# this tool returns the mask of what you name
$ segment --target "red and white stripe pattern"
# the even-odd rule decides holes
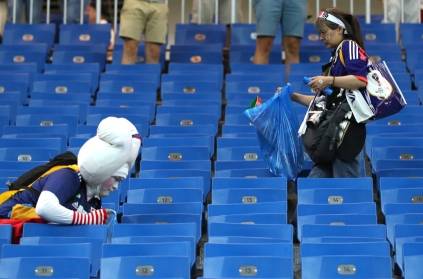
[[[105,224],[108,216],[106,209],[98,209],[100,210],[95,210],[89,213],[83,213],[75,211],[74,210],[73,215],[72,224],[80,225],[83,224]]]
[[[349,60],[353,60],[360,59],[359,51],[359,47],[357,43],[351,40],[348,41],[349,56]]]

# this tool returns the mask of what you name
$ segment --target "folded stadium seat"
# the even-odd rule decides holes
[[[407,104],[412,105],[420,105],[422,104],[422,100],[420,95],[418,91],[412,91],[408,90],[410,91],[404,91],[402,92],[404,97],[407,102]]]
[[[167,204],[160,204],[156,203],[152,204],[134,204],[124,203],[122,206],[123,215],[128,215],[151,214],[190,214],[201,215],[203,211],[203,202],[191,202],[189,203]],[[113,238],[120,237],[129,237],[134,236],[130,231],[124,235],[118,236],[113,236]],[[194,233],[193,235],[186,237],[195,237]]]
[[[174,178],[195,177],[199,177],[203,180],[204,186],[204,193],[207,194],[210,190],[210,185],[211,173],[210,168],[203,167],[202,169],[186,169],[188,168],[180,169],[158,169],[156,167],[153,169],[142,170],[139,175],[142,178]],[[197,161],[197,163],[203,161]]]
[[[24,54],[28,52],[33,53],[39,53],[43,54],[47,57],[47,56],[49,52],[49,48],[47,44],[41,43],[33,43],[35,44],[27,45],[18,45],[20,44],[14,45],[8,45],[4,44],[0,45],[0,51],[9,52],[20,52]],[[15,63],[20,62],[20,63],[24,63],[26,61],[16,61],[14,60]]]
[[[221,64],[202,64],[182,63],[170,63],[168,73],[174,74],[197,73],[207,72],[210,73],[220,73],[223,78],[224,70],[223,65]]]
[[[157,113],[156,118],[156,125],[161,126],[168,126],[166,125],[173,126],[171,125],[178,126],[198,126],[210,124],[211,125],[217,125],[220,117],[212,114],[198,113],[199,114],[189,113]]]
[[[156,85],[156,87],[159,87],[160,81],[160,75],[159,75],[155,73],[118,73],[114,72],[110,73],[107,72],[100,75],[100,82],[107,81],[130,81],[128,82],[135,80],[138,82],[148,82],[152,83]]]
[[[177,236],[192,237],[196,237],[197,233],[197,226],[193,223],[188,223],[180,224],[172,223],[174,224],[167,223],[169,224],[117,224],[113,226],[112,237],[137,236]],[[196,241],[200,240],[197,237]],[[125,215],[125,209],[124,211]]]
[[[110,41],[110,36],[111,24],[61,24],[59,27],[59,43],[62,44],[85,45],[95,45],[102,44],[107,46]]]
[[[401,23],[399,27],[400,40],[401,44],[405,49],[406,51],[411,47],[420,45],[423,33],[423,28],[420,24],[408,23]]]
[[[193,80],[203,82],[211,81],[215,81],[219,83],[220,88],[222,88],[223,84],[223,77],[222,73],[218,72],[210,72],[204,71],[206,72],[189,72],[183,73],[179,72],[164,74],[161,77],[162,82],[182,81]]]
[[[373,23],[369,24],[363,24],[360,26],[363,34],[364,43],[365,45],[376,44],[395,44],[397,40],[396,41],[396,37],[395,24],[391,23]]]
[[[0,104],[0,116],[2,116],[6,118],[9,123],[10,121],[13,125],[14,124],[16,116],[17,105],[9,104]]]
[[[170,256],[125,256],[123,257],[118,257],[102,258],[101,267],[102,274],[101,279],[136,278],[140,276],[158,276],[158,278],[190,278],[190,265],[188,257]]]
[[[373,189],[358,189],[357,187],[351,188],[336,188],[336,186],[331,189],[316,189],[298,190],[298,204],[339,204],[350,203],[373,202]]]
[[[150,127],[150,137],[161,137],[166,136],[171,138],[174,137],[178,137],[197,136],[201,135],[208,136],[215,136],[217,133],[217,125],[206,124],[208,125],[188,126],[159,126],[155,125]]]
[[[249,256],[253,257],[257,256],[264,257],[270,257],[293,258],[293,243],[261,243],[247,244],[243,243],[233,244],[211,243],[206,243],[204,247],[204,257],[207,258],[223,257],[244,256]]]
[[[221,50],[219,48],[215,48],[212,50],[204,50],[200,47],[188,46],[183,46],[189,48],[182,50],[175,50],[171,48],[170,57],[170,63],[183,63],[204,64],[222,64],[223,55]]]
[[[250,276],[255,276],[258,278],[269,278],[274,277],[284,279],[293,278],[293,262],[292,258],[278,257],[250,256],[232,256],[230,257],[217,257],[205,258],[204,263],[204,278],[234,278]]]
[[[247,46],[242,45],[238,46],[232,46],[230,50],[229,57],[229,59],[230,63],[245,64],[252,64],[253,62],[255,50],[255,46]],[[270,51],[269,56],[269,65],[277,65],[282,63],[282,53],[280,49],[281,48],[274,45],[274,48]]]
[[[0,243],[3,244],[10,244],[11,242],[12,233],[12,229],[11,225],[3,224],[1,225],[0,226]]]
[[[226,112],[225,117],[225,125],[252,125],[248,117],[242,113],[231,114]]]
[[[57,50],[53,52],[52,61],[53,64],[77,64],[94,63],[98,63],[102,72],[105,66],[106,60],[106,54],[102,52],[79,51],[77,50]]]
[[[78,105],[86,106],[92,104],[92,97],[88,94],[48,94],[37,92],[32,92],[29,101],[29,106],[55,106]]]
[[[231,63],[230,65],[230,69],[232,74],[243,74],[241,73],[250,74],[271,75],[277,73],[283,74],[285,70],[285,66],[282,64],[277,65],[273,64],[268,64],[264,65],[260,64],[249,64]]]
[[[305,23],[304,26],[304,32],[303,37],[301,41],[301,47],[321,47],[320,35],[317,30],[315,24],[309,23]]]
[[[259,147],[251,146],[245,146],[241,147],[237,146],[239,147],[229,147],[221,148],[217,149],[217,160],[220,161],[254,161],[263,160],[260,148]]]
[[[385,217],[387,229],[387,237],[390,242],[393,246],[395,244],[395,240],[394,233],[395,227],[399,225],[419,225],[423,216],[423,212],[420,213],[408,213],[394,214],[385,214]],[[398,204],[396,206],[400,205],[402,204]]]
[[[222,137],[223,137],[228,134],[239,134],[237,135],[248,137],[248,136],[255,137],[256,135],[256,130],[254,126],[248,125],[228,125],[224,124],[222,127]]]
[[[23,126],[16,127],[18,126],[4,126],[3,129],[2,137],[7,138],[27,138],[31,137],[38,138],[54,137],[61,138],[66,143],[69,136],[69,127],[64,124],[59,124],[52,126],[41,126],[37,125]]]
[[[189,160],[181,161],[159,160],[141,160],[141,168],[142,172],[150,170],[156,171],[173,170],[194,170],[210,172],[211,168],[211,160]]]
[[[233,214],[213,216],[208,217],[208,222],[221,223],[227,223],[250,224],[287,224],[287,213],[249,213],[247,214]],[[260,241],[256,241],[265,243],[267,241]],[[215,241],[214,243],[220,243]]]
[[[202,214],[190,214],[184,213],[180,214],[176,213],[157,213],[155,214],[144,214],[122,215],[122,223],[133,224],[155,224],[166,223],[173,224],[171,223],[182,224],[187,223],[192,224],[193,222],[196,226],[196,240],[201,238]],[[190,253],[192,258],[195,258],[195,253]],[[183,191],[187,189],[179,189]],[[190,251],[194,252],[191,248]],[[191,247],[191,245],[188,246]]]
[[[396,72],[396,67],[391,65],[395,63],[401,63],[403,67],[402,72],[406,72],[405,65],[403,61],[405,59],[403,59],[400,47],[396,44],[388,44],[390,45],[383,44],[373,45],[369,44],[368,48],[366,44],[366,54],[373,59],[377,61],[379,61],[384,60],[393,74]]]
[[[422,262],[423,258],[423,243],[405,243],[403,249],[403,255],[404,277],[406,278],[413,279],[417,279],[423,277],[423,269],[420,263]]]
[[[90,244],[91,248],[91,259],[92,257],[91,276],[97,277],[100,266],[101,251],[103,243],[102,239],[91,237],[72,237],[50,236],[42,236],[40,237],[23,237],[19,240],[21,245],[43,245],[50,244],[48,245],[65,244],[73,244],[86,243]]]
[[[224,46],[226,38],[226,26],[222,24],[176,24],[175,37],[175,45],[197,45],[218,44],[221,48]]]
[[[46,64],[44,69],[44,73],[47,74],[54,74],[75,73],[90,73],[98,79],[100,72],[100,65],[96,63],[86,63],[82,64]]]
[[[89,106],[88,109],[87,114],[105,114],[107,113],[111,115],[144,115],[149,116],[149,120],[152,122],[155,116],[155,108],[153,104],[149,105],[145,104],[134,107],[136,106],[131,107],[109,106]]]
[[[66,116],[76,116],[78,119],[78,123],[85,123],[86,121],[87,110],[87,106],[79,105],[69,105],[65,106],[50,106],[40,107],[36,106],[24,107],[17,107],[17,115],[42,115],[46,117],[55,115]]]
[[[21,278],[33,278],[49,276],[48,277],[54,276],[56,278],[90,278],[90,264],[88,258],[76,257],[65,257],[23,257],[3,258],[0,264],[0,276],[4,278],[16,279]]]
[[[352,225],[340,226],[328,225],[308,224],[304,224],[303,229],[301,243],[320,243],[324,242],[328,243],[333,242],[341,242],[343,243],[360,239],[360,242],[375,242],[386,241],[386,229],[385,225],[378,224],[364,225]]]
[[[277,189],[255,188],[251,188],[247,189],[228,189],[212,190],[212,204],[235,204],[239,203],[246,204],[253,204],[270,202],[287,201],[287,193],[286,189]]]
[[[65,142],[64,142],[59,138],[5,138],[0,138],[0,147],[23,147],[40,148],[47,147],[62,151],[65,149]]]
[[[52,47],[55,39],[56,28],[55,24],[18,24],[6,23],[3,36],[3,44],[7,45],[26,44],[32,45],[34,43],[44,43],[48,45],[48,47]]]
[[[42,71],[47,58],[47,53],[45,52],[38,52],[30,50],[8,50],[10,51],[4,50],[0,50],[0,64],[12,64],[14,65],[24,63],[33,63],[37,65],[37,71],[40,72]]]
[[[0,147],[0,161],[28,162],[35,161],[41,162],[50,160],[60,152],[60,150],[51,148],[44,148],[22,147]]]
[[[139,114],[114,113],[113,116],[126,118],[130,121],[136,126],[148,127],[150,123],[150,115],[146,114],[143,114],[143,112],[137,113]],[[104,113],[88,114],[87,117],[87,125],[95,126],[99,124],[101,120],[111,115],[111,113]]]
[[[100,95],[103,93],[113,93],[119,95],[130,95],[139,94],[148,95],[150,101],[150,95],[153,95],[155,97],[156,92],[158,88],[158,84],[153,81],[142,82],[135,80],[124,80],[116,79],[114,80],[109,80],[101,81],[99,90],[98,95]]]
[[[32,125],[47,126],[66,125],[68,128],[69,135],[74,135],[76,131],[76,127],[78,123],[78,115],[64,115],[54,114],[50,115],[36,114],[18,114],[16,117],[16,126],[30,126]]]
[[[320,65],[328,62],[331,56],[329,52],[325,49],[318,48],[314,47],[302,47],[301,51],[300,52],[300,63],[317,63]]]
[[[91,265],[93,260],[92,255],[92,249],[91,244],[87,243],[73,243],[71,244],[61,244],[51,245],[47,244],[29,245],[15,245],[7,244],[2,246],[2,260],[6,258],[27,257],[35,257],[39,258],[48,257],[55,257],[60,258],[64,257],[75,258],[84,258],[89,260],[89,264]],[[89,278],[88,273],[84,278]]]
[[[59,95],[76,94],[83,95],[81,94],[93,95],[95,89],[93,84],[91,84],[91,74],[82,74],[74,76],[75,79],[72,78],[66,79],[66,77],[53,75],[45,75],[39,79],[35,80],[32,86],[31,94],[32,96],[32,92],[52,95],[55,94]],[[82,79],[81,81],[75,80],[79,75]],[[82,78],[86,78],[85,80]]]
[[[210,158],[214,155],[214,138],[210,136],[196,136],[176,138],[169,138],[165,136],[161,137],[152,138],[146,137],[142,139],[143,144],[143,148],[152,147],[206,147],[208,150]]]
[[[351,276],[359,278],[380,279],[385,279],[392,278],[392,261],[389,255],[383,256],[363,255],[365,256],[343,255],[338,255],[334,256],[310,257],[302,258],[302,279],[342,278],[346,276]]]
[[[221,223],[212,223],[208,222],[208,231],[209,243],[213,243],[213,237],[247,237],[258,238],[260,237],[277,239],[284,242],[292,243],[293,232],[291,224],[243,224]]]
[[[261,178],[259,179],[237,178],[218,178],[214,177],[212,181],[212,186],[213,190],[229,189],[234,188],[240,189],[249,188],[254,188],[275,189],[286,189],[287,185],[287,179],[284,177]]]
[[[215,168],[214,168],[216,172],[225,171],[235,170],[239,171],[244,170],[245,173],[249,170],[250,170],[254,171],[258,169],[265,169],[267,168],[267,164],[262,160],[251,161],[241,160],[232,160],[226,161],[219,160],[215,161]]]
[[[92,72],[84,72],[84,70],[78,70],[78,68],[84,68],[79,65],[76,67],[72,64],[70,68],[71,69],[73,68],[75,72],[80,71],[81,72],[76,73],[69,71],[52,71],[46,72],[42,75],[34,75],[34,81],[49,81],[53,80],[58,81],[67,81],[84,82],[88,82],[91,87],[90,91],[93,96],[98,89],[99,83],[99,78],[98,73]],[[98,64],[93,64],[96,65]]]
[[[280,84],[284,84],[284,73],[282,72],[270,73],[263,73],[265,74],[258,73],[254,73],[244,72],[246,73],[239,72],[235,72],[237,73],[233,73],[227,74],[225,78],[226,82],[236,82],[248,80],[253,81],[276,82]]]
[[[246,24],[236,23],[231,25],[231,48],[235,45],[248,45],[255,46],[256,44],[256,40],[257,36],[256,31],[256,25],[254,24]],[[281,46],[281,32],[279,28],[279,26],[275,37],[273,44],[277,46]]]
[[[217,204],[219,205],[213,204],[208,204],[208,217],[225,215],[242,214],[280,214],[278,213],[286,214],[287,210],[287,201],[281,202],[266,202],[258,204]]]
[[[207,106],[197,106],[187,105],[181,104],[181,106],[168,105],[164,104],[166,105],[161,105],[157,107],[157,113],[158,115],[169,114],[189,114],[191,113],[195,115],[196,114],[205,114],[212,115],[212,119],[213,118],[219,119],[221,115],[221,106],[213,104],[211,104]]]
[[[360,214],[377,216],[376,211],[375,204],[372,202],[364,202],[360,203],[333,204],[299,204],[297,208],[297,231],[298,239],[302,241],[304,234],[304,229],[310,221],[319,221],[314,218],[306,216],[327,215],[337,214],[341,215],[345,214],[349,215],[354,214]],[[341,224],[343,223],[349,225],[343,220],[347,219],[344,217],[339,220],[333,222],[333,223],[338,222]],[[360,219],[355,219],[355,221],[347,221],[355,225],[355,222],[360,224]],[[366,224],[369,221],[365,221]]]
[[[202,194],[202,189],[192,189],[186,188],[180,187],[182,188],[169,189],[165,188],[149,189],[142,189],[128,190],[127,197],[127,203],[156,203],[160,204],[179,203],[198,202],[202,202],[203,192]]]
[[[403,146],[410,146],[423,147],[423,134],[409,134],[407,133],[403,135],[397,134],[376,134],[371,136],[367,138],[365,149],[367,156],[371,158],[371,151],[373,147]]]
[[[276,90],[281,84],[277,81],[268,81],[270,82],[262,81],[242,81],[227,81],[225,89],[227,97],[234,94],[248,94],[252,100],[255,96],[259,96],[262,94],[274,94]]]
[[[114,47],[112,61],[113,65],[121,65],[121,63],[123,52],[123,46],[122,44],[118,44],[119,40],[118,40]],[[144,64],[146,63],[145,52],[145,45],[141,43],[138,48],[137,57],[137,65],[140,64]],[[164,68],[164,65],[166,61],[165,57],[166,51],[166,44],[162,44],[161,47],[159,59],[160,63],[156,65],[160,67],[160,69]]]
[[[172,256],[185,257],[190,260],[190,264],[193,264],[195,260],[195,254],[191,254],[190,245],[188,242],[179,241],[181,242],[152,243],[115,244],[107,244],[103,245],[102,260],[106,258],[136,256],[150,257],[159,256]],[[127,224],[130,225],[146,225],[151,226],[156,224]]]
[[[108,227],[104,225],[88,226],[64,226],[49,224],[44,224],[26,223],[24,226],[23,237],[45,237],[43,236],[53,237],[57,236],[64,237],[85,237],[96,238],[106,241],[108,234]]]
[[[370,161],[374,163],[378,160],[388,160],[423,160],[423,147],[409,146],[386,146],[382,147],[372,147]]]
[[[423,232],[421,224],[400,224],[395,226],[394,231],[394,236],[395,242],[393,246],[395,250],[395,260],[398,265],[403,272],[404,270],[404,245],[408,243],[411,245],[416,243],[423,243]]]
[[[255,168],[234,168],[228,169],[216,170],[215,175],[215,177],[233,177],[254,178],[271,177],[275,177],[275,175],[270,172],[267,167],[263,167]]]
[[[303,243],[300,245],[301,255],[302,261],[306,258],[312,257],[312,258],[324,256],[345,256],[349,255],[354,256],[389,256],[391,251],[390,252],[390,247],[387,241],[381,242],[357,243],[348,243],[348,242],[340,244],[341,243]]]
[[[236,137],[232,138],[218,137],[217,140],[217,148],[235,147],[248,146],[252,146],[259,147],[259,144],[257,138],[249,137]]]
[[[210,158],[209,151],[207,147],[195,147],[171,146],[167,147],[163,146],[156,147],[142,147],[142,160],[154,160],[161,161],[165,160],[174,161],[180,161],[201,160],[209,160]]]

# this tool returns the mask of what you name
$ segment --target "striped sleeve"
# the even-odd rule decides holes
[[[366,78],[368,70],[367,69],[368,58],[365,50],[360,47],[357,43],[351,40],[348,40],[343,43],[342,47],[342,51],[340,55],[340,59],[342,60],[348,74],[354,75],[360,80],[367,83],[367,78]]]

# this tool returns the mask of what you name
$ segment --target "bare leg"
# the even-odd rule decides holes
[[[300,59],[299,53],[301,40],[299,37],[287,36],[283,38],[283,45],[285,52],[285,64],[299,63]]]
[[[137,56],[138,46],[139,42],[135,40],[127,38],[123,38],[124,42],[122,59],[121,63],[124,64],[135,64],[137,61]]]
[[[256,39],[256,48],[253,63],[256,64],[268,64],[269,62],[269,55],[271,51],[273,43],[274,37],[268,36],[261,36]]]
[[[145,42],[145,51],[146,63],[149,64],[157,64],[160,62],[160,58],[161,44],[149,42]]]

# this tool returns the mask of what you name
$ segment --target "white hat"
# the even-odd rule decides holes
[[[130,155],[127,162],[120,167],[113,175],[113,176],[125,178],[128,176],[130,170],[135,162],[136,159],[139,153],[139,151],[141,143],[141,138],[136,127],[128,120],[125,118],[119,118],[119,119],[121,123],[122,127],[126,127],[131,135],[131,141],[132,143]]]
[[[81,175],[90,187],[96,187],[105,181],[115,173],[123,164],[127,163],[129,157],[130,157],[132,145],[132,138],[130,132],[126,127],[122,127],[121,122],[118,118],[108,117],[99,124],[97,135],[89,139],[81,148],[78,154],[78,167],[79,165]]]

